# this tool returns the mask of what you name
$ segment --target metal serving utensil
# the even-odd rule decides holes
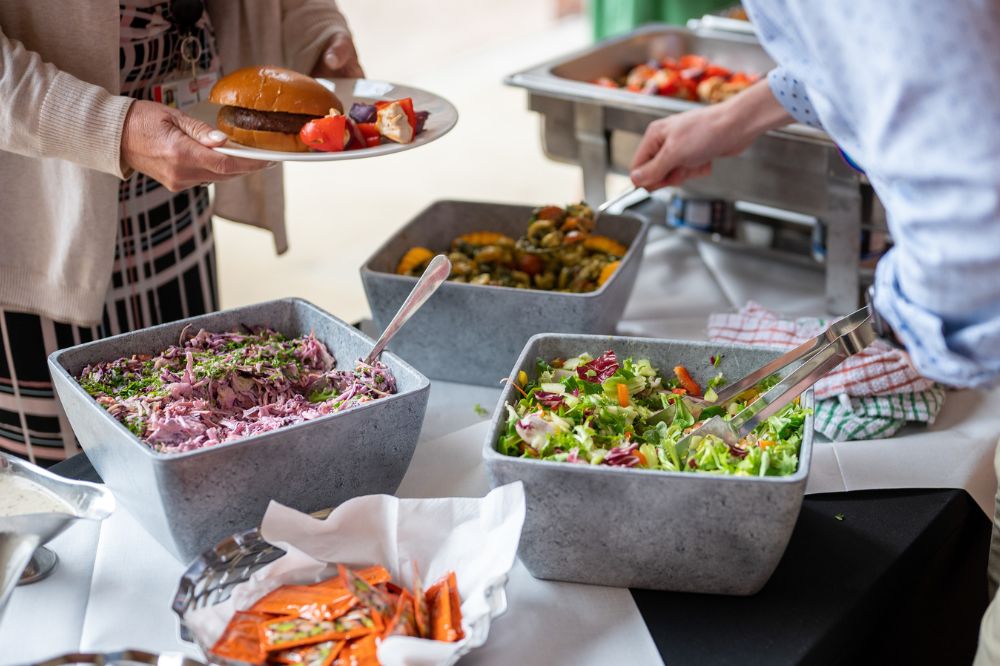
[[[686,454],[693,438],[714,434],[732,447],[761,423],[791,402],[843,361],[867,348],[878,336],[873,326],[870,311],[865,307],[834,322],[825,331],[751,373],[718,393],[718,400],[712,402],[685,397],[697,412],[696,416],[709,406],[724,406],[736,397],[771,375],[797,363],[801,364],[768,390],[727,421],[717,415],[710,418],[679,441],[676,447],[679,453]]]
[[[606,201],[596,209],[594,218],[596,222],[604,212],[627,198],[640,189],[638,186],[632,185],[628,189]]]
[[[431,261],[402,305],[389,323],[369,354],[364,361],[367,365],[377,360],[392,338],[410,318],[430,297],[451,274],[451,264],[446,255],[437,255]]]
[[[78,519],[102,520],[111,514],[115,507],[115,500],[110,490],[101,485],[65,479],[28,462],[0,452],[0,475],[7,474],[20,477],[40,486],[63,501],[66,511],[27,513],[0,517],[0,619],[15,585],[31,583],[44,578],[56,567],[57,555],[42,546]]]

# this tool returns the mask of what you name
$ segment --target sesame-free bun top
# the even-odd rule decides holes
[[[334,108],[343,114],[343,105],[337,96],[313,78],[291,70],[273,66],[257,66],[239,69],[216,82],[212,89],[210,99],[214,103],[257,110],[325,116]]]

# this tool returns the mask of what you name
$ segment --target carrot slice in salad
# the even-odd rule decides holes
[[[702,392],[700,387],[691,376],[685,366],[679,365],[674,368],[675,374],[682,387],[692,396],[701,396]]]
[[[624,408],[629,406],[630,402],[630,393],[627,385],[623,383],[619,383],[616,387],[617,391],[617,397],[619,405]]]

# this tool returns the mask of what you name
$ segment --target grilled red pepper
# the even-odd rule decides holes
[[[380,145],[381,141],[381,137],[375,122],[370,123],[361,123],[357,124],[357,127],[364,139],[366,147],[370,147]]]
[[[299,135],[302,141],[311,149],[326,152],[336,152],[343,151],[346,147],[349,137],[347,132],[346,117],[342,115],[336,115],[315,119],[305,124],[300,131]]]

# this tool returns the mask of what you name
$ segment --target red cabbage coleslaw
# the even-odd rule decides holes
[[[272,329],[258,328],[240,332],[210,332],[203,329],[189,338],[182,332],[180,342],[154,355],[139,354],[85,367],[77,378],[81,385],[105,409],[156,452],[170,454],[196,450],[256,435],[344,410],[397,393],[395,378],[381,360],[369,365],[359,360],[351,370],[337,370],[335,358],[313,334],[291,339]]]

